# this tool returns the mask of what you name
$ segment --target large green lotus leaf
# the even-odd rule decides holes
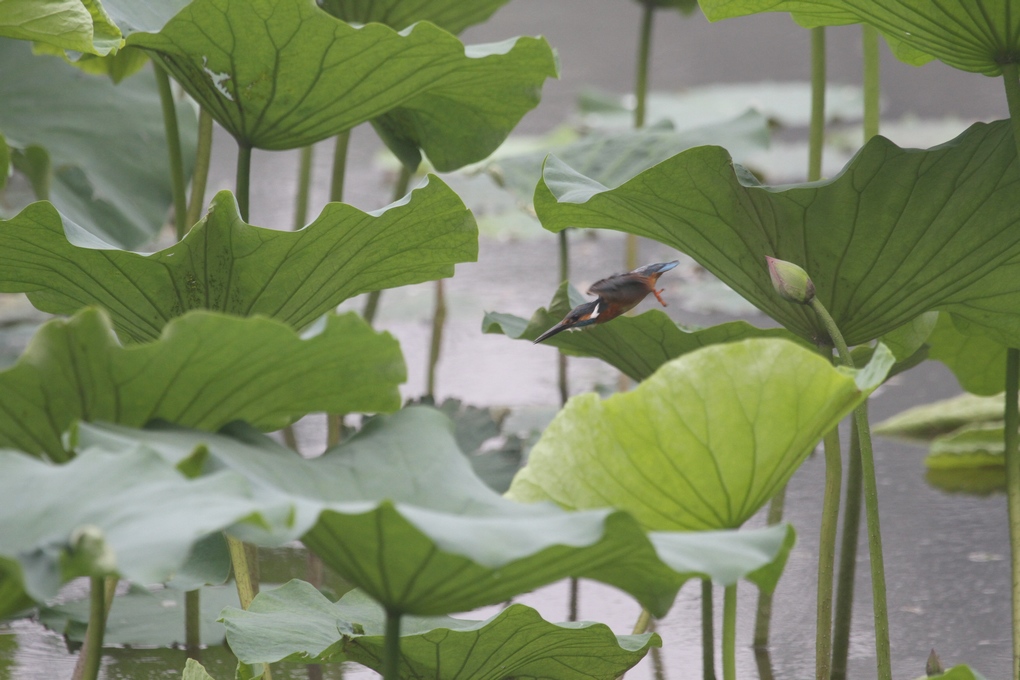
[[[441,680],[503,678],[556,678],[560,680],[613,680],[641,660],[652,646],[662,646],[657,634],[615,636],[605,624],[586,622],[553,624],[544,620],[536,610],[521,604],[514,604],[484,621],[439,617],[403,617],[401,621],[401,678]],[[243,663],[333,663],[352,660],[380,672],[384,653],[385,611],[360,590],[351,591],[334,604],[309,583],[295,580],[275,589],[259,593],[247,611],[232,606],[221,613],[230,648]]]
[[[226,190],[216,195],[209,213],[177,244],[151,255],[98,248],[74,232],[66,233],[59,214],[47,203],[35,203],[7,222],[0,221],[0,292],[27,292],[32,303],[44,311],[66,314],[95,303],[108,311],[121,337],[137,341],[155,339],[169,320],[193,309],[207,309],[245,316],[263,314],[301,329],[346,299],[361,293],[452,276],[455,263],[475,260],[477,256],[477,226],[459,197],[440,180],[430,175],[425,184],[382,211],[366,213],[345,204],[329,203],[316,220],[296,233],[250,226],[240,219],[234,197]]]
[[[769,147],[770,135],[767,119],[755,111],[747,111],[735,118],[678,132],[666,126],[611,132],[597,132],[570,143],[515,156],[501,156],[484,163],[484,170],[523,202],[530,203],[536,185],[541,178],[543,161],[550,152],[582,173],[608,187],[615,187],[656,164],[686,149],[707,144],[722,144],[737,158],[747,157],[751,152]]]
[[[117,49],[122,41],[122,34],[98,0],[4,0],[0,5],[0,36],[44,43],[61,49],[100,55],[105,55]],[[5,65],[5,78],[11,74]]]
[[[132,249],[150,241],[165,223],[172,201],[169,162],[160,99],[154,79],[148,74],[129,79],[116,87],[104,77],[84,75],[57,56],[33,54],[30,44],[11,40],[0,40],[0,63],[4,63],[4,77],[0,79],[0,127],[10,145],[23,150],[36,145],[48,153],[51,176],[48,194],[36,197],[51,200],[64,216],[110,243]],[[193,107],[182,101],[176,107],[187,176],[191,171],[197,140],[197,118]]]
[[[566,355],[599,358],[638,382],[644,380],[669,360],[709,345],[736,341],[754,337],[782,338],[800,342],[799,338],[783,329],[759,329],[743,321],[729,322],[703,329],[681,327],[662,311],[650,310],[639,315],[619,317],[611,322],[578,332],[559,333],[543,343],[557,348]],[[542,307],[534,313],[530,321],[508,314],[490,312],[485,315],[482,326],[484,333],[502,333],[511,338],[532,341],[565,317],[571,309],[585,301],[577,290],[564,282],[556,292],[548,309]]]
[[[227,467],[247,477],[256,495],[272,509],[287,505],[293,508],[291,524],[282,529],[277,523],[269,530],[249,525],[234,528],[239,537],[260,544],[278,544],[300,537],[327,565],[389,609],[406,614],[428,616],[475,609],[570,576],[595,579],[627,591],[657,617],[667,613],[680,586],[689,578],[709,578],[721,585],[747,578],[765,590],[773,589],[795,538],[791,527],[783,525],[752,531],[728,531],[691,534],[646,534],[628,513],[606,509],[569,513],[550,504],[521,504],[501,497],[478,479],[457,447],[449,420],[433,409],[415,407],[369,421],[358,434],[316,459],[302,459],[271,439],[238,425],[219,435],[180,430],[140,431],[114,426],[81,425],[76,434],[77,444],[128,450],[143,441],[176,465],[200,457],[208,471]]]
[[[971,394],[963,394],[956,397],[910,408],[883,421],[874,426],[873,430],[876,434],[928,441],[934,438],[954,431],[968,425],[1000,421],[1004,420],[1004,395],[978,396]]]
[[[206,537],[241,522],[264,521],[244,479],[228,471],[193,480],[186,479],[158,454],[137,446],[133,450],[114,453],[95,450],[84,451],[67,465],[52,465],[17,452],[0,450],[0,521],[5,528],[0,537],[0,594],[0,616],[12,612],[10,595],[20,591],[38,602],[54,596],[62,584],[77,576],[98,575],[111,571],[130,581],[142,584],[165,582],[184,565],[193,546]],[[81,542],[76,537],[86,527],[101,545],[95,554],[81,560]]]
[[[979,395],[993,395],[1002,393],[1005,389],[1005,362],[1007,347],[985,334],[970,334],[957,329],[951,314],[940,314],[940,318],[927,341],[929,348],[929,358],[942,362],[953,372],[962,387],[968,392]]]
[[[933,2],[929,0],[699,0],[707,17],[712,21],[765,11],[790,11],[798,22],[806,26],[863,22],[873,25],[886,35],[896,55],[909,63],[922,63],[933,56],[956,68],[993,76],[1001,73],[1000,64],[1020,60],[1020,3],[1016,0],[967,0],[963,2]]]
[[[284,324],[265,318],[240,318],[197,310],[169,323],[158,341],[122,347],[103,312],[90,308],[67,320],[53,320],[42,327],[16,365],[0,373],[0,446],[14,447],[30,453],[64,457],[61,436],[74,420],[115,422],[138,427],[155,418],[203,429],[216,429],[238,418],[267,429],[276,429],[309,412],[393,411],[400,406],[398,386],[407,376],[398,342],[390,334],[374,332],[356,313],[329,317],[320,333],[303,339]]]
[[[437,169],[445,171],[482,159],[495,149],[524,114],[538,104],[542,82],[557,73],[554,54],[545,39],[524,37],[499,43],[466,47],[453,36],[426,21],[398,32],[380,23],[354,27],[329,15],[308,0],[195,0],[157,33],[133,33],[127,43],[148,49],[242,146],[283,150],[307,145],[371,120],[405,162],[423,150]]]
[[[545,228],[555,232],[573,226],[613,229],[651,238],[686,252],[756,306],[805,339],[828,337],[811,308],[786,302],[774,291],[765,262],[766,255],[802,265],[813,279],[819,299],[825,304],[850,345],[866,343],[934,308],[948,309],[971,321],[1014,337],[1020,333],[1020,266],[1020,217],[1016,213],[1014,184],[1020,174],[1008,122],[973,125],[957,139],[929,150],[900,149],[882,137],[873,137],[838,176],[829,181],[784,187],[761,186],[718,147],[693,148],[657,165],[615,189],[608,189],[550,156],[536,191],[535,208]]]
[[[461,0],[321,0],[320,5],[326,12],[348,23],[363,24],[373,22],[382,23],[399,31],[419,21],[428,21],[454,34],[458,34],[466,28],[485,21],[509,0],[474,0],[468,3]]]
[[[668,362],[631,392],[615,395],[603,401],[594,393],[572,398],[546,430],[530,454],[528,465],[517,475],[507,495],[523,501],[552,500],[565,507],[579,509],[611,506],[629,511],[649,530],[698,530],[739,527],[776,493],[813,449],[819,440],[881,383],[895,359],[881,344],[870,365],[859,372],[835,368],[817,353],[783,340],[754,339],[710,346]]]

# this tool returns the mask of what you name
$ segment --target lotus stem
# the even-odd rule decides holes
[[[859,539],[862,487],[861,456],[858,432],[854,419],[850,432],[850,441],[849,462],[847,472],[846,495],[837,584],[833,637],[831,675],[832,680],[846,680],[850,632],[852,625],[853,596],[855,587],[856,559]]]
[[[714,626],[713,603],[713,589],[711,580],[704,578],[701,582],[701,591],[702,613],[701,621],[702,625],[703,680],[716,680],[714,658]]]
[[[242,144],[238,144],[238,150],[236,176],[235,193],[241,220],[247,222],[249,218],[249,200],[250,178],[252,148]]]
[[[106,576],[103,586],[103,617],[98,622],[94,621],[91,615],[91,605],[95,603],[91,598],[93,593],[90,589],[90,619],[86,629],[83,650],[79,655],[72,673],[72,680],[82,680],[85,675],[86,663],[90,662],[85,651],[95,644],[94,639],[98,634],[100,639],[99,644],[101,653],[102,641],[105,631],[106,622],[113,603],[116,589],[119,580],[118,576]]]
[[[82,653],[85,659],[83,666],[82,680],[97,680],[102,654],[102,649],[106,618],[105,595],[105,577],[99,576],[93,576],[90,580],[90,611],[88,632]]]
[[[435,400],[436,369],[441,353],[443,332],[447,313],[444,290],[444,282],[442,278],[435,281],[435,303],[432,322],[432,329],[425,395]]]
[[[295,231],[300,229],[307,223],[308,204],[309,200],[312,169],[313,153],[314,149],[313,145],[307,145],[300,150],[298,169],[298,182],[295,203],[293,228]]]
[[[724,596],[723,627],[722,632],[722,654],[723,676],[724,680],[736,680],[736,654],[735,650],[737,606],[737,583],[725,587]]]
[[[646,119],[646,106],[652,30],[654,21],[655,4],[650,1],[643,1],[642,6],[642,19],[640,31],[637,66],[635,90],[636,103],[634,118],[634,128],[638,129],[644,127]],[[627,270],[632,270],[638,267],[639,238],[635,235],[627,234],[625,238],[626,248],[625,262]]]
[[[296,452],[300,453],[295,430],[294,425],[292,424],[283,428],[282,432],[284,441],[287,447]]]
[[[417,168],[411,168],[401,163],[401,169],[394,188],[393,202],[404,197],[407,193],[411,179],[417,171]],[[378,308],[382,291],[378,290],[369,293],[362,315],[365,320],[369,325],[373,324]]]
[[[185,191],[185,181],[178,123],[175,104],[169,77],[163,67],[154,61],[153,67],[161,102],[169,159],[174,209],[174,218],[177,240],[181,240],[186,232],[187,223],[187,205]]]
[[[824,436],[825,481],[819,543],[817,596],[816,609],[816,680],[829,680],[831,663],[833,588],[833,580],[842,476],[842,464],[838,425]]]
[[[329,198],[330,202],[341,202],[343,199],[347,154],[349,146],[350,130],[339,133],[336,137],[333,161]]]
[[[879,680],[892,680],[884,560],[881,539],[877,486],[866,399],[854,411],[860,443],[863,487],[868,531],[873,597],[877,666]],[[843,365],[853,369],[854,363],[844,339],[833,319],[816,296],[809,303],[824,325],[838,352]]]
[[[579,603],[579,579],[575,577],[570,577],[569,583],[568,621],[573,622],[578,621]]]
[[[770,592],[760,591],[757,608],[753,644],[756,649],[766,649],[769,643],[773,596]],[[773,526],[782,521],[784,512],[785,500],[787,486],[784,484],[771,499],[767,516],[767,526]]]
[[[248,563],[248,558],[243,541],[228,535],[226,537],[230,556],[233,568],[239,599],[242,609],[247,610],[258,591],[258,584],[252,577],[252,573]]]
[[[1020,453],[1018,453],[1018,426],[1020,422],[1018,411],[1018,392],[1020,392],[1020,350],[1010,347],[1007,351],[1005,402],[1005,433],[1004,444],[1010,542],[1011,551],[1013,639],[1013,678],[1020,677],[1020,607]]]
[[[1020,381],[1020,350],[1009,348],[1007,352],[1005,404],[1005,457],[1011,552],[1012,596],[1013,678],[1020,677],[1020,455],[1018,448],[1017,428],[1020,421],[1018,414],[1018,385]],[[1002,63],[1001,67],[1015,143],[1020,157],[1020,86],[1017,63]]]
[[[825,26],[811,29],[811,61],[812,65],[811,88],[812,97],[809,136],[809,150],[808,181],[815,181],[821,178],[824,138],[825,115],[826,79],[826,43]]]
[[[867,24],[862,24],[863,73],[864,99],[864,141],[866,142],[879,133],[880,113],[880,57],[878,32],[876,28]]]
[[[384,649],[382,676],[383,680],[400,680],[400,662],[401,658],[400,641],[401,615],[387,608],[386,615]]]
[[[642,608],[641,612],[632,630],[632,634],[637,635],[645,633],[650,627],[652,620],[650,612],[646,609]]]
[[[197,589],[185,592],[185,646],[188,657],[197,658],[201,645],[201,624],[200,591]]]
[[[211,114],[204,106],[200,111],[198,123],[198,132],[196,156],[194,169],[192,175],[191,193],[187,210],[186,230],[190,230],[201,218],[205,203],[205,196],[211,159],[211,154],[213,130],[213,120]]]

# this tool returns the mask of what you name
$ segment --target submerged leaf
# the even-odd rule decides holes
[[[977,396],[970,394],[961,394],[959,396],[907,409],[873,426],[873,433],[922,440],[930,440],[940,435],[955,431],[966,425],[986,423],[993,421],[1002,421],[1004,417],[1004,395],[984,396]]]
[[[356,314],[329,317],[322,331],[304,340],[284,324],[263,318],[244,319],[197,311],[171,322],[156,342],[123,347],[116,338],[105,315],[94,309],[81,312],[68,320],[53,320],[42,327],[16,365],[0,373],[0,445],[61,459],[65,456],[61,436],[74,420],[114,422],[139,427],[156,418],[211,431],[239,418],[266,429],[276,429],[309,412],[390,411],[400,407],[398,386],[407,376],[398,342],[387,333],[376,333]]]
[[[636,381],[642,381],[653,373],[665,362],[706,346],[756,337],[767,337],[800,340],[784,329],[759,329],[743,321],[729,322],[702,329],[681,327],[659,310],[654,309],[638,315],[619,317],[611,322],[573,333],[560,333],[543,342],[568,355],[600,358]],[[542,308],[535,312],[530,322],[512,315],[488,312],[483,321],[483,333],[504,333],[511,338],[532,341],[559,321],[584,298],[565,282],[556,292],[548,310]]]
[[[634,390],[601,401],[594,393],[572,398],[532,449],[527,466],[517,475],[508,495],[519,500],[552,500],[569,509],[614,507],[629,510],[647,529],[696,530],[739,527],[783,486],[820,439],[881,383],[894,358],[882,345],[869,367],[858,373],[836,368],[817,353],[781,340],[756,339],[704,348],[667,363]]]
[[[4,77],[0,79],[0,128],[12,146],[48,155],[44,178],[32,178],[37,198],[50,200],[65,217],[103,240],[127,248],[135,248],[151,241],[165,223],[172,200],[167,144],[159,94],[150,72],[115,86],[105,78],[82,75],[59,57],[32,54],[31,45],[0,39],[0,63],[4,63]],[[181,100],[176,109],[186,176],[190,175],[197,142],[197,118],[193,107]]]
[[[110,426],[82,425],[79,442],[111,449],[130,448],[142,441],[176,463],[201,446],[209,452],[208,470],[227,467],[247,477],[259,499],[273,509],[289,504],[295,509],[287,526],[235,527],[238,537],[260,544],[279,544],[299,537],[331,567],[391,611],[419,615],[446,614],[492,604],[571,575],[598,580],[625,590],[656,616],[665,615],[682,583],[691,578],[707,578],[724,585],[747,577],[767,591],[773,588],[795,538],[786,524],[753,531],[646,535],[631,516],[619,511],[566,512],[549,504],[523,505],[500,497],[474,475],[455,442],[449,421],[434,410],[418,407],[370,420],[358,434],[314,460],[300,459],[274,441],[244,428],[231,428],[232,437],[188,431],[140,431]]]
[[[441,617],[402,617],[400,635],[401,677],[441,680],[498,677],[556,678],[560,680],[614,679],[641,660],[651,646],[662,646],[657,634],[615,636],[605,624],[587,622],[555,624],[544,621],[535,609],[515,603],[487,620],[479,621]],[[334,663],[353,660],[379,672],[384,654],[385,610],[359,590],[351,591],[334,604],[305,581],[292,581],[276,589],[258,594],[247,611],[228,607],[222,615],[231,648],[243,663]]]
[[[87,305],[99,305],[108,311],[121,337],[137,341],[155,339],[169,320],[193,309],[207,309],[245,316],[265,315],[301,329],[355,294],[452,276],[455,263],[475,260],[477,256],[477,230],[473,217],[458,196],[439,179],[432,176],[405,198],[380,211],[366,213],[343,203],[329,203],[315,221],[295,233],[255,227],[240,220],[233,195],[225,191],[216,194],[209,212],[179,243],[151,255],[103,249],[66,233],[59,214],[47,203],[35,203],[10,220],[0,223],[0,292],[27,292],[32,303],[45,312],[69,314]]]
[[[156,33],[134,33],[127,41],[151,52],[242,146],[269,149],[288,149],[309,145],[370,120],[406,164],[422,150],[438,170],[448,171],[483,158],[494,150],[525,113],[537,105],[544,80],[557,74],[556,59],[545,39],[524,37],[498,43],[467,47],[446,31],[424,21],[399,32],[379,23],[351,26],[327,14],[309,0],[195,0]]]
[[[731,120],[717,121],[695,128],[675,132],[672,128],[652,127],[636,130],[594,133],[572,142],[553,145],[518,155],[501,155],[483,163],[484,171],[523,202],[530,204],[537,184],[541,178],[543,162],[548,154],[552,153],[578,171],[608,187],[616,187],[642,171],[686,149],[707,144],[724,145],[738,160],[769,145],[770,136],[767,120],[758,112],[746,111]]]
[[[974,125],[954,141],[929,150],[902,150],[880,136],[870,140],[839,176],[829,181],[784,187],[761,187],[719,147],[693,148],[657,165],[615,189],[608,189],[550,157],[535,196],[535,208],[545,228],[555,232],[573,226],[613,229],[651,238],[687,253],[763,311],[809,341],[828,336],[811,309],[782,301],[772,289],[764,257],[773,256],[802,266],[812,278],[819,299],[831,313],[849,345],[866,343],[934,308],[945,309],[1011,338],[1020,334],[1020,274],[1020,218],[1014,208],[1019,166],[1008,121]]]
[[[224,472],[189,481],[163,459],[151,451],[137,447],[114,454],[103,451],[85,451],[66,465],[54,466],[17,452],[0,450],[0,522],[5,528],[0,537],[0,617],[12,612],[12,595],[20,591],[39,602],[54,596],[62,584],[78,576],[89,575],[74,555],[71,537],[84,526],[94,527],[112,554],[117,575],[139,585],[168,581],[184,564],[193,546],[203,538],[240,522],[258,519],[259,506],[251,500],[248,484],[236,474]]]

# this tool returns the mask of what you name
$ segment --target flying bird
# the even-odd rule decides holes
[[[596,282],[588,289],[587,294],[599,296],[594,300],[575,307],[563,320],[539,336],[533,343],[539,343],[565,330],[581,329],[611,320],[635,307],[651,292],[665,308],[666,303],[660,295],[664,289],[656,290],[655,286],[660,275],[674,268],[679,264],[678,260],[668,262],[645,265],[625,274],[616,274]]]

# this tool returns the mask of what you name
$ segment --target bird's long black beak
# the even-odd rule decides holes
[[[532,344],[537,344],[561,332],[571,328],[575,325],[566,321],[562,321],[543,333],[534,340]]]

